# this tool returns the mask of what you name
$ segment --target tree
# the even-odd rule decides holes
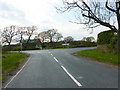
[[[54,37],[54,41],[58,42],[61,38],[63,38],[62,34],[58,33],[56,33]]]
[[[50,42],[56,41],[57,42],[63,37],[62,34],[58,33],[59,32],[55,29],[49,29],[51,30],[40,32],[42,33],[39,33],[37,37],[39,38],[42,43],[44,43],[47,38],[48,40],[49,38]]]
[[[34,39],[37,44],[40,44],[41,42],[41,41],[38,36],[35,36]]]
[[[82,41],[86,41],[86,37],[83,37]]]
[[[19,39],[20,37],[19,41],[21,44],[24,39],[23,37],[26,33],[26,27],[18,27],[18,35],[20,35]]]
[[[83,40],[84,41],[91,42],[95,40],[95,38],[91,36],[92,37],[83,37],[82,41]]]
[[[87,1],[83,0],[73,0],[67,1],[69,0],[63,0],[63,2],[64,6],[61,8],[57,8],[57,10],[61,11],[63,13],[67,11],[69,11],[73,9],[76,9],[78,12],[79,22],[73,22],[79,24],[83,24],[87,26],[89,28],[94,28],[100,25],[104,26],[109,28],[115,32],[117,32],[118,40],[118,51],[120,54],[120,1],[118,0],[113,0],[111,3],[110,0],[106,0],[105,2],[99,2],[96,0],[91,0]],[[115,21],[118,24],[116,25],[115,26]]]
[[[42,43],[46,42],[44,41],[48,38],[48,34],[45,30],[44,32],[42,32],[38,34],[38,38],[41,42]]]
[[[9,27],[5,27],[2,33],[2,40],[3,44],[4,42],[8,43],[9,46],[9,48],[13,39],[13,37],[17,35],[16,27],[17,26],[13,25]]]
[[[33,32],[37,30],[37,28],[38,27],[34,26],[29,27],[31,26],[25,28],[27,29],[26,33],[27,37],[28,35],[27,43],[25,44],[28,44],[31,38],[31,36],[35,33]]]
[[[64,40],[65,43],[68,43],[74,40],[72,36],[67,36],[69,37],[65,37]]]
[[[50,43],[52,43],[56,34],[57,34],[57,30],[55,29],[51,29],[47,31],[48,39],[50,39]]]
[[[89,42],[91,42],[95,40],[94,37],[86,37],[86,41]]]

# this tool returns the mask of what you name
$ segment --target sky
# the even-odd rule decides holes
[[[34,25],[38,27],[38,28],[37,32],[39,33],[43,31],[45,31],[49,29],[57,29],[59,33],[61,33],[64,37],[71,36],[76,40],[80,40],[84,37],[92,36],[96,38],[94,39],[97,39],[97,34],[100,32],[107,30],[110,30],[107,28],[102,26],[95,28],[92,34],[90,34],[91,31],[84,28],[84,25],[82,25],[69,22],[72,21],[76,21],[75,15],[76,15],[74,11],[62,13],[63,14],[58,13],[55,7],[61,6],[62,2],[62,0],[0,0],[0,21],[1,21],[0,25],[0,29],[4,28],[4,27],[12,25],[23,26],[29,26]]]

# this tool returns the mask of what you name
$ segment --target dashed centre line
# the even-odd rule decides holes
[[[52,58],[54,58],[57,63],[58,61],[56,58],[56,56],[55,58],[51,52],[48,52],[52,54],[50,55],[54,57]]]
[[[56,56],[55,58],[51,52],[50,52],[56,62],[58,62],[62,68],[73,81],[80,87],[83,86],[71,75],[63,65],[59,63],[59,62],[56,58]]]
[[[54,56],[55,61],[58,62],[58,61]]]
[[[80,87],[81,86],[83,86],[72,76],[62,64],[58,61],[56,57],[54,57],[52,53],[51,52],[47,52],[51,54],[51,56],[53,56],[54,60],[59,63],[61,67],[72,80]],[[28,60],[25,64],[24,64],[22,68],[17,72],[15,76],[14,75],[4,88],[8,88],[7,87],[13,80],[24,68],[30,60],[31,58],[30,56]],[[38,53],[40,53],[39,51]]]
[[[79,87],[82,86],[74,77],[70,74],[64,66],[61,66],[63,69],[68,75]]]
[[[53,56],[53,54],[50,55]]]

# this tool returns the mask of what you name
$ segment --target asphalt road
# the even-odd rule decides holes
[[[11,79],[6,86],[6,88],[117,88],[118,86],[118,70],[114,68],[109,67],[105,65],[96,63],[96,62],[91,61],[84,58],[82,58],[71,55],[71,53],[73,53],[77,51],[87,49],[92,49],[90,48],[77,48],[73,49],[61,49],[45,50],[41,50],[25,51],[23,52],[30,53],[31,55],[28,61],[20,71]]]

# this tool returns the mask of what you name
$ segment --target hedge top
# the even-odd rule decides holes
[[[115,36],[114,32],[111,30],[107,30],[109,31],[105,31],[98,34],[98,38],[97,43],[101,45],[102,44],[110,44],[111,43],[111,39]]]

